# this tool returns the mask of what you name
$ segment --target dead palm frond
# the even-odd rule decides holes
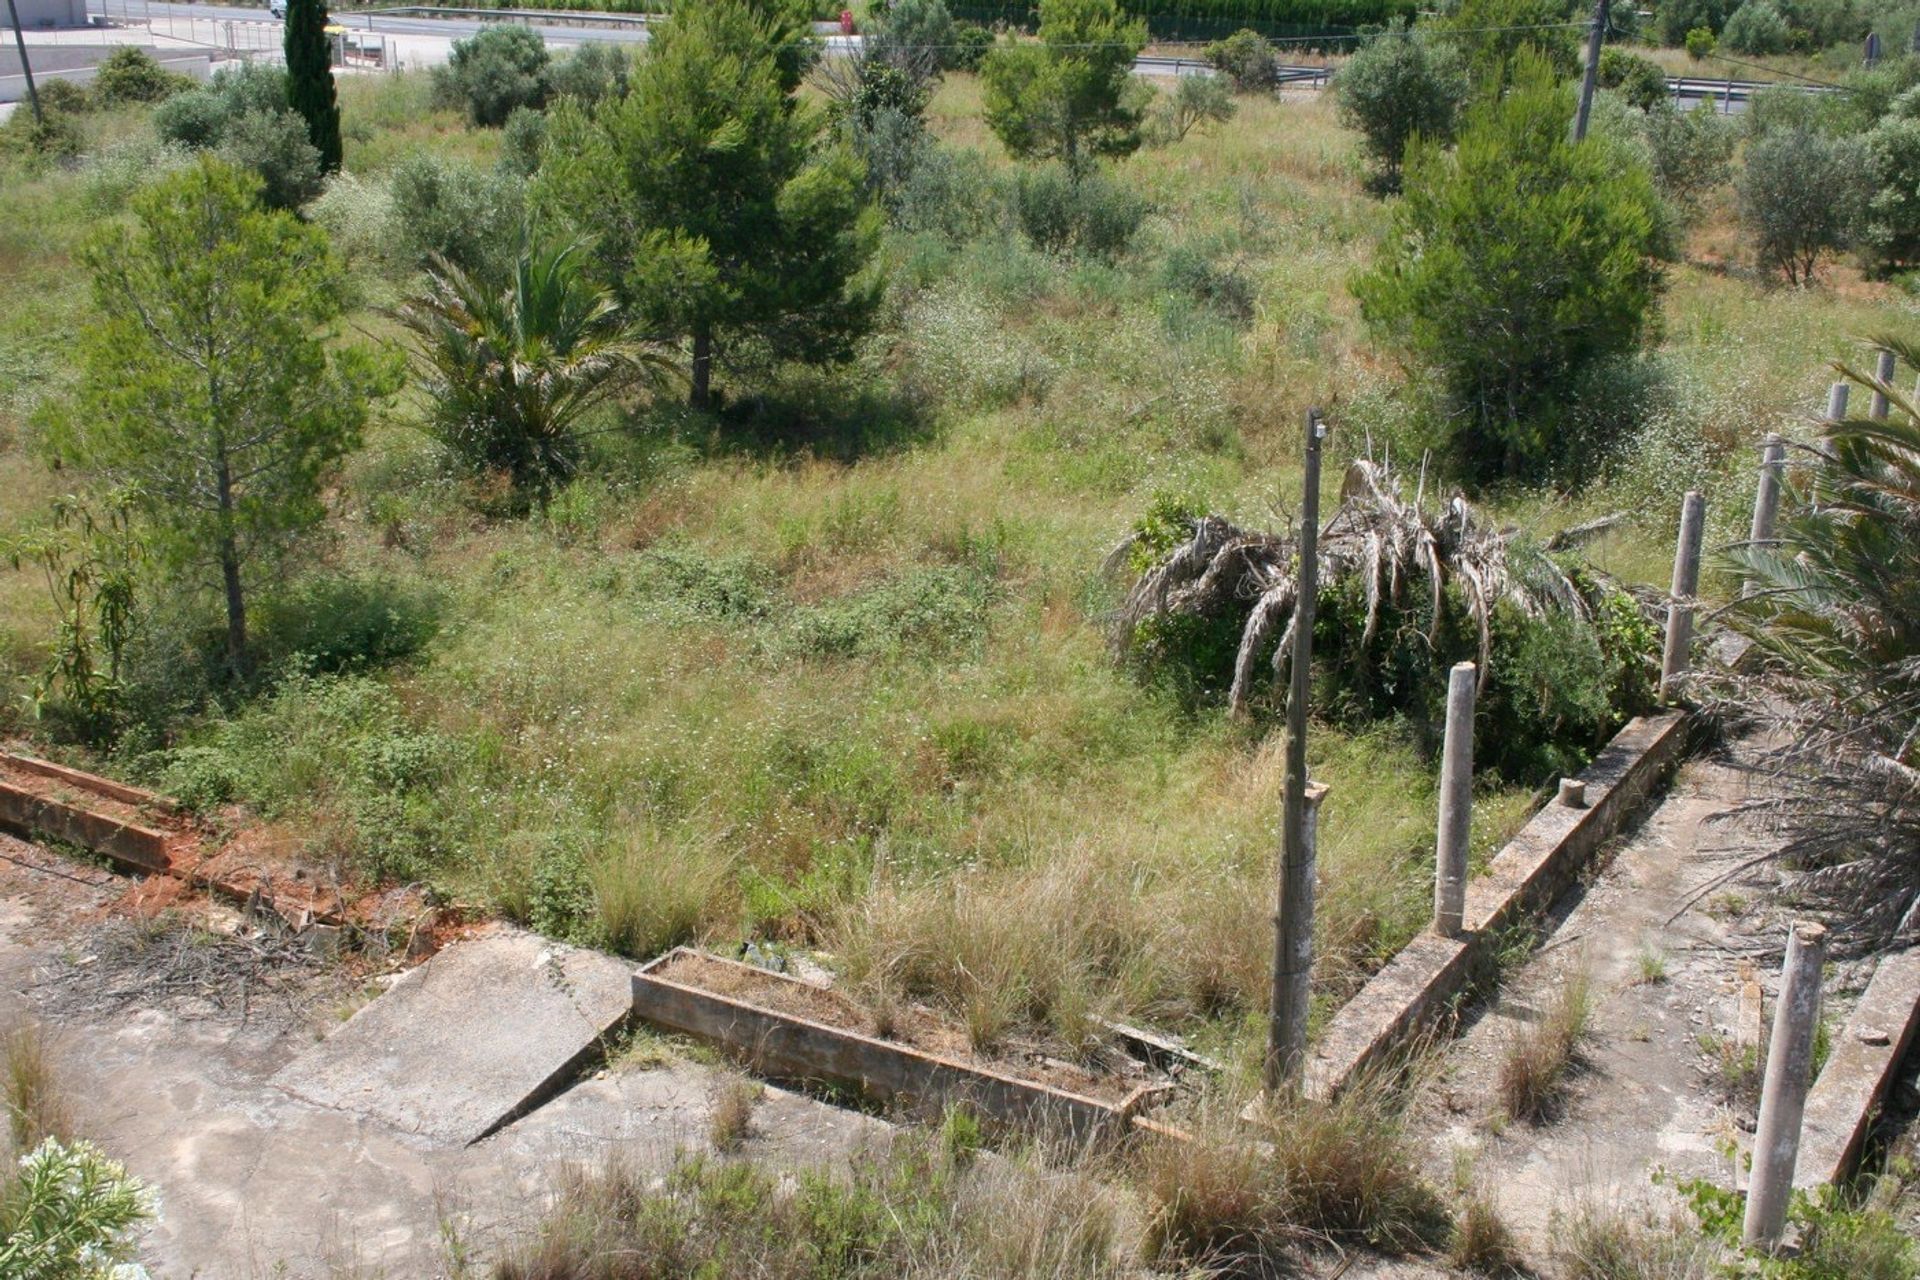
[[[1490,669],[1494,612],[1503,602],[1534,618],[1555,611],[1586,620],[1591,610],[1587,592],[1542,549],[1483,523],[1464,499],[1456,496],[1432,512],[1405,496],[1386,465],[1364,458],[1348,466],[1339,505],[1318,535],[1318,589],[1323,594],[1357,580],[1365,602],[1363,643],[1371,640],[1386,611],[1402,612],[1417,592],[1429,620],[1429,642],[1444,616],[1447,587],[1455,586],[1478,638],[1480,679],[1484,685]],[[1182,614],[1202,617],[1245,615],[1228,701],[1234,715],[1246,714],[1264,656],[1280,689],[1285,687],[1299,590],[1297,534],[1245,530],[1214,514],[1187,519],[1184,540],[1165,550],[1140,573],[1115,617],[1114,644],[1121,653],[1130,649],[1142,624],[1159,617]],[[1107,560],[1110,569],[1139,564],[1156,549],[1138,532],[1117,546]]]

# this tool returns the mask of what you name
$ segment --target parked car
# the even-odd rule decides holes
[[[270,14],[274,19],[284,21],[287,15],[288,5],[288,0],[267,0],[267,7]]]

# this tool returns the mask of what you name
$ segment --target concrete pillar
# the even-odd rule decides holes
[[[1477,687],[1477,669],[1473,662],[1461,662],[1450,668],[1441,772],[1434,893],[1434,932],[1446,937],[1458,937],[1462,934],[1470,836],[1473,739],[1473,725]]]
[[[1896,371],[1895,355],[1890,351],[1882,350],[1877,354],[1876,365],[1876,379],[1880,384],[1890,385]],[[1876,388],[1871,395],[1869,416],[1876,420],[1886,420],[1889,410],[1889,401],[1885,393]]]
[[[1279,906],[1275,916],[1276,936],[1282,943],[1275,956],[1273,1007],[1286,1013],[1285,1019],[1277,1019],[1271,1032],[1279,1042],[1269,1046],[1276,1052],[1265,1083],[1270,1096],[1297,1087],[1306,1062],[1306,1037],[1313,957],[1313,927],[1317,882],[1317,822],[1321,804],[1330,789],[1324,784],[1309,781],[1303,792],[1300,813],[1299,857],[1284,865]]]
[[[1846,417],[1849,394],[1849,384],[1843,381],[1831,384],[1826,414],[1826,419],[1830,421],[1841,421]]]
[[[1791,927],[1783,970],[1782,987],[1770,1036],[1743,1229],[1743,1243],[1768,1249],[1776,1247],[1783,1231],[1792,1188],[1805,1102],[1811,1083],[1813,1050],[1821,999],[1821,973],[1825,957],[1826,929],[1817,923],[1800,922]]]
[[[1697,592],[1704,521],[1704,499],[1698,491],[1688,491],[1683,501],[1682,517],[1672,578],[1659,695],[1663,702],[1673,697],[1678,680],[1689,670],[1694,606],[1693,599]]]
[[[1769,543],[1773,540],[1780,497],[1781,478],[1784,467],[1785,449],[1784,440],[1777,434],[1770,433],[1763,444],[1762,459],[1748,541],[1756,545]],[[1742,584],[1741,595],[1751,595],[1757,588],[1757,583],[1749,579]]]

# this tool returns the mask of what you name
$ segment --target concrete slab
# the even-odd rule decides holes
[[[271,1081],[283,1090],[310,1102],[372,1117],[398,1129],[448,1143],[469,1144],[484,1138],[552,1096],[601,1052],[606,1037],[625,1022],[631,1009],[630,963],[564,946],[518,930],[502,928],[446,948],[359,1011],[333,1034],[285,1066]]]

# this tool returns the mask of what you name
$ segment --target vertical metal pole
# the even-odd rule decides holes
[[[1825,960],[1826,929],[1817,923],[1800,922],[1791,928],[1783,970],[1782,986],[1771,1031],[1753,1152],[1752,1172],[1743,1225],[1743,1243],[1772,1249],[1781,1238],[1792,1189],[1806,1097],[1811,1083],[1813,1050],[1821,999],[1821,971]]]
[[[1587,136],[1592,102],[1596,91],[1599,65],[1604,35],[1609,19],[1610,0],[1597,0],[1590,31],[1583,78],[1573,132],[1574,142],[1580,142]]]
[[[1756,546],[1770,543],[1773,538],[1779,503],[1781,481],[1785,455],[1784,441],[1778,434],[1770,433],[1764,441],[1761,465],[1748,541]],[[1742,596],[1751,595],[1757,588],[1757,582],[1748,578],[1742,585]]]
[[[1876,379],[1878,383],[1890,385],[1896,371],[1896,360],[1892,351],[1882,350],[1877,354],[1876,365]],[[1886,420],[1889,412],[1889,401],[1885,392],[1876,387],[1872,394],[1870,402],[1869,416],[1876,420]]]
[[[1476,666],[1471,661],[1454,664],[1449,675],[1445,731],[1441,769],[1434,895],[1434,932],[1446,937],[1458,937],[1462,934],[1470,834],[1473,739],[1473,722],[1477,689]]]
[[[1270,1096],[1297,1084],[1305,1061],[1313,938],[1314,844],[1308,839],[1310,806],[1316,806],[1325,789],[1308,792],[1306,748],[1312,636],[1317,592],[1317,544],[1321,450],[1326,431],[1321,410],[1311,407],[1306,414],[1303,503],[1300,539],[1300,571],[1294,618],[1290,692],[1287,710],[1286,772],[1282,821],[1282,853],[1275,920],[1276,928],[1268,1046],[1263,1066],[1263,1081]]]
[[[15,32],[16,42],[31,108],[37,124],[44,127],[45,119],[32,72],[17,7],[16,0],[7,0],[10,17]]]
[[[1672,578],[1659,695],[1662,702],[1671,700],[1679,679],[1689,670],[1694,601],[1697,591],[1704,518],[1704,499],[1698,491],[1688,491],[1683,501],[1682,517]]]

